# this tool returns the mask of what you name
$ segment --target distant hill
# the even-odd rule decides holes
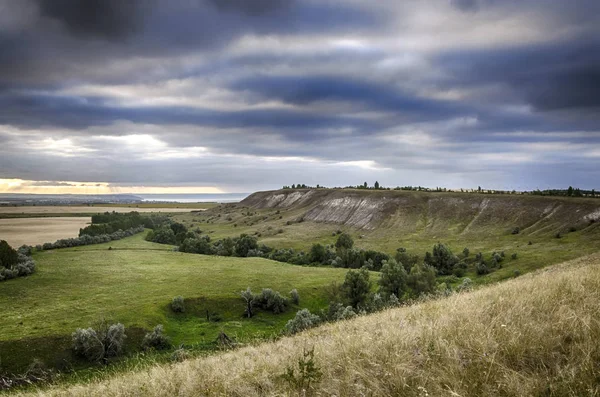
[[[99,203],[138,203],[144,200],[140,197],[129,194],[100,194],[96,195],[78,194],[30,194],[8,193],[0,193],[0,205],[55,205],[76,204]]]
[[[518,227],[521,234],[532,234],[565,232],[572,228],[579,230],[592,226],[600,219],[600,200],[593,199],[520,195],[501,195],[451,192],[443,193],[403,191],[335,189],[285,189],[284,190],[257,192],[242,200],[239,205],[257,209],[273,208],[300,211],[304,220],[350,226],[368,231],[380,228],[392,228],[407,233],[444,234],[450,231],[454,234],[476,234],[485,229],[487,233],[491,229],[503,235]]]

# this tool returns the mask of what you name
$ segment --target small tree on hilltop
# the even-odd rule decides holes
[[[378,181],[375,181],[374,187],[375,189],[379,189],[380,187],[380,185]]]

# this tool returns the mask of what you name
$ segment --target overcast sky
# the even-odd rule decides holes
[[[34,191],[38,188],[64,190],[82,184],[87,192],[152,191],[169,186],[177,191],[247,192],[300,183],[339,186],[377,181],[386,186],[408,185],[524,189],[556,187],[600,188],[600,1],[596,0],[429,0],[313,0],[0,0],[0,191]]]

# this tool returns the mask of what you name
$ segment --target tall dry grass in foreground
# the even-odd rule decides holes
[[[303,395],[281,377],[287,366],[295,365],[304,348],[314,348],[316,364],[320,367],[322,377],[306,395],[326,395],[349,396],[359,395],[444,396],[575,396],[600,395],[600,255],[596,254],[473,292],[333,324],[275,342],[172,365],[157,366],[142,372],[127,374],[94,384],[52,389],[38,394],[50,396],[104,396]]]

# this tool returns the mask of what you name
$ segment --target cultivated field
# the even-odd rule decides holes
[[[455,294],[450,297],[327,325],[293,337],[204,358],[194,359],[178,364],[163,364],[85,385],[57,387],[30,395],[45,396],[164,396],[168,395],[291,396],[301,395],[372,396],[396,395],[409,396],[596,396],[600,394],[600,344],[600,254],[547,269],[470,293]],[[306,349],[314,349],[314,364],[317,368],[311,386],[307,389],[307,379],[298,375],[298,363]],[[296,369],[296,383],[283,378],[287,368]]]
[[[295,287],[300,293],[302,307],[317,310],[327,305],[322,288],[334,281],[342,282],[345,274],[344,269],[302,267],[256,258],[216,257],[172,252],[170,246],[146,242],[138,235],[111,243],[40,252],[34,255],[37,265],[36,273],[29,277],[6,281],[0,284],[0,305],[3,309],[0,319],[0,346],[1,366],[8,371],[24,370],[36,357],[51,365],[61,366],[61,360],[70,360],[70,335],[77,328],[87,328],[104,319],[123,323],[129,329],[127,345],[138,348],[145,331],[162,323],[175,344],[212,344],[221,330],[243,342],[258,336],[277,335],[299,308],[292,308],[281,314],[259,313],[252,319],[244,319],[244,304],[238,293],[249,286],[258,293],[263,288],[273,288],[286,296]],[[172,298],[180,294],[190,303],[185,314],[176,315],[168,309]],[[206,311],[214,320],[206,320]]]
[[[31,245],[42,244],[46,242],[52,242],[64,238],[77,237],[79,233],[79,229],[84,227],[91,222],[90,217],[45,217],[43,218],[28,218],[0,219],[0,240],[6,240],[12,247],[18,247],[24,244]]]
[[[128,212],[135,211],[143,213],[154,212],[172,213],[183,212],[189,212],[193,210],[204,210],[211,207],[204,203],[192,204],[194,205],[182,204],[166,204],[163,206],[156,204],[150,206],[142,204],[138,207],[137,205],[126,206],[122,205],[114,206],[109,206],[105,205],[101,206],[12,206],[0,206],[0,217],[3,215],[9,216],[13,215],[36,216],[52,216],[64,214],[91,214],[107,212]]]

